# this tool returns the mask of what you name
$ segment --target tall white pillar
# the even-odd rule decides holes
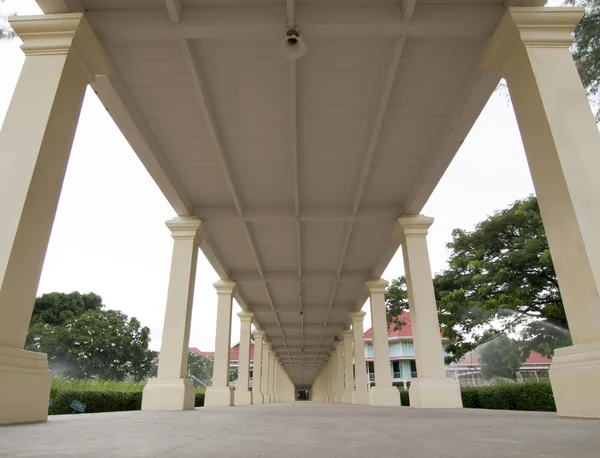
[[[23,42],[21,49],[27,55],[0,133],[0,384],[0,424],[41,421],[46,421],[51,380],[46,354],[23,351],[44,260],[86,87],[98,75],[105,75],[111,72],[110,63],[87,21],[81,14],[14,17],[10,24]]]
[[[263,341],[262,360],[262,373],[261,388],[261,392],[263,396],[263,403],[267,404],[273,402],[269,391],[270,367],[270,351],[271,345],[269,342]]]
[[[253,385],[252,389],[253,395],[253,404],[260,404],[264,403],[261,383],[262,385],[263,373],[262,369],[263,361],[263,346],[265,331],[256,329],[254,331],[254,355],[253,378]]]
[[[342,404],[345,390],[344,385],[344,345],[343,341],[338,341],[335,345],[335,351],[336,377],[336,396],[335,401]]]
[[[559,415],[600,418],[600,284],[600,179],[600,136],[584,90],[569,50],[572,40],[571,31],[583,15],[583,9],[565,8],[509,8],[496,31],[481,62],[481,67],[495,70],[507,80],[538,200],[574,346],[556,350],[550,372],[550,378]]]
[[[434,219],[421,215],[400,217],[398,221],[401,232],[401,239],[410,310],[418,378],[411,381],[409,393],[411,408],[462,408],[462,400],[459,383],[455,380],[446,377],[443,348],[441,342],[440,330],[426,238],[427,232]]]
[[[370,391],[370,399],[372,405],[376,405],[395,406],[400,405],[400,394],[397,388],[392,385],[392,380],[390,370],[389,345],[388,342],[388,329],[385,304],[385,292],[388,282],[382,279],[366,281],[366,286],[369,292],[370,296],[371,313],[373,336],[374,368],[375,372],[375,385]]]
[[[279,358],[275,356],[273,364],[274,364],[273,383],[273,392],[274,398],[276,403],[280,402],[279,387]]]
[[[157,378],[148,380],[143,392],[142,410],[186,410],[193,409],[195,404],[195,388],[191,380],[187,379],[187,369],[189,346],[189,339],[199,241],[198,236],[201,223],[197,217],[179,217],[165,222],[174,240],[169,283]]]
[[[234,405],[234,397],[233,390],[229,385],[230,352],[231,330],[232,307],[233,293],[235,286],[235,282],[228,280],[220,280],[213,284],[217,292],[218,299],[217,310],[217,319],[213,373],[213,378],[212,385],[206,390],[205,401],[205,406],[230,406]]]
[[[268,391],[270,398],[270,402],[275,403],[277,402],[274,391],[274,386],[275,364],[275,353],[271,345],[269,349],[269,366],[268,387]]]
[[[253,393],[249,389],[250,357],[250,336],[251,326],[254,315],[253,313],[240,312],[238,315],[241,324],[240,331],[239,359],[238,378],[238,382],[236,390],[234,394],[234,401],[235,405],[253,405]]]
[[[343,403],[353,404],[354,385],[353,360],[352,344],[353,332],[350,330],[343,331],[344,366],[344,390],[342,400]]]
[[[337,398],[337,363],[336,352],[335,347],[329,354],[329,362],[330,362],[329,366],[330,388],[330,402],[336,402]]]
[[[350,313],[350,317],[352,321],[352,329],[354,340],[355,383],[355,386],[352,403],[366,405],[370,404],[370,396],[366,386],[368,382],[366,368],[363,321],[366,313],[361,311],[355,311]]]

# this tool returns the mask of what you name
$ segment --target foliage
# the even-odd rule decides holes
[[[49,293],[37,299],[35,305],[25,349],[47,353],[50,368],[54,375],[61,375],[73,378],[100,378],[110,380],[121,380],[130,375],[137,381],[145,379],[152,369],[156,352],[149,350],[150,330],[133,317],[129,319],[126,315],[118,311],[104,310],[101,298],[94,294],[82,295],[78,293],[65,294],[59,293]]]
[[[484,335],[484,340],[489,340],[484,344],[479,346],[477,350],[481,357],[481,374],[485,380],[500,377],[514,380],[517,372],[526,359],[524,356],[519,344],[516,340],[511,339],[504,335],[500,335],[493,339],[489,339],[487,335]]]
[[[206,393],[197,391],[195,395],[195,407],[202,407],[204,406],[205,398],[205,394]]]
[[[580,76],[588,94],[596,106],[600,105],[600,0],[567,0],[565,4],[577,6],[586,7],[586,14],[575,29],[575,40],[573,46],[573,54]],[[600,120],[600,111],[597,111],[596,116]]]
[[[13,30],[7,20],[7,18],[1,8],[0,11],[0,40],[15,38],[15,34]],[[0,3],[4,3],[4,0],[0,0]]]
[[[214,358],[212,357],[190,352],[188,356],[188,378],[192,378],[192,376],[199,380],[203,384],[208,386],[212,384],[212,378]]]
[[[238,379],[238,368],[236,367],[230,367],[229,370],[229,382],[233,382]]]
[[[394,319],[394,329],[399,330],[405,323],[402,321],[397,319],[403,311],[409,311],[409,305],[407,291],[406,280],[404,276],[402,276],[395,279],[391,282],[386,290],[385,296],[386,304],[386,313],[388,324],[389,326]]]
[[[483,387],[461,387],[461,395],[464,408],[473,408],[505,410],[534,411],[540,411],[555,412],[556,408],[552,390],[550,383],[532,383],[512,383]],[[409,400],[408,391],[400,390],[401,396],[401,402],[403,406],[409,406]]]
[[[121,411],[141,410],[142,391],[109,391],[87,390],[67,390],[65,391],[57,391],[51,394],[52,404],[49,408],[49,415],[66,414],[70,414],[74,410],[69,406],[74,399],[86,405],[85,413],[91,413]]]
[[[446,350],[453,355],[449,360],[457,360],[476,347],[503,333],[519,331],[521,339],[519,343],[524,360],[528,357],[529,351],[534,350],[546,356],[553,356],[554,349],[571,344],[566,316],[537,201],[533,195],[493,214],[478,224],[471,233],[457,228],[452,232],[452,241],[447,245],[450,251],[449,268],[438,274],[433,279],[442,333],[450,342]],[[386,293],[386,303],[389,319],[408,309],[408,303],[405,278],[401,277],[391,283]]]
[[[85,391],[112,391],[127,392],[142,391],[146,383],[141,383],[119,382],[111,380],[84,380],[68,379],[61,377],[54,377],[52,380],[51,390],[56,391],[78,390]]]

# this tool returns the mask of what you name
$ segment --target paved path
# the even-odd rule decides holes
[[[474,410],[424,410],[299,402],[298,403],[228,408],[204,408],[183,412],[126,412],[99,414],[54,416],[47,423],[0,427],[0,456],[13,457],[73,456],[82,457],[137,456],[152,457],[159,456],[216,458],[237,457],[284,458],[307,457],[313,458],[392,457],[406,458],[419,457],[570,457],[575,458],[600,457],[600,421],[590,420],[560,419],[555,414],[541,413]]]

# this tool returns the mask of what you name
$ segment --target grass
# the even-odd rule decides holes
[[[72,380],[59,377],[54,377],[52,381],[52,386],[51,388],[53,392],[72,390],[89,391],[104,391],[127,392],[136,392],[143,391],[146,382],[132,383],[134,382],[122,382],[106,380]],[[205,387],[199,387],[195,389],[197,393],[205,393]]]

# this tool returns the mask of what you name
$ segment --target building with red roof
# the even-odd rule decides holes
[[[416,363],[410,314],[404,311],[392,321],[388,328],[388,336],[390,359],[390,370],[394,385],[407,387],[412,379],[417,377],[418,371]],[[460,381],[462,385],[481,385],[486,383],[481,377],[480,353],[475,350],[466,355],[459,362],[450,364],[447,368],[447,375]],[[529,357],[521,367],[518,376],[529,376],[536,379],[541,375],[547,374],[552,360],[532,350]],[[374,382],[373,343],[372,345],[373,332],[371,327],[364,333],[365,355],[370,380]],[[448,340],[442,337],[442,344],[444,348]],[[446,356],[451,355],[444,350]]]
[[[239,355],[240,347],[239,349],[239,343],[230,348],[230,369],[237,369],[239,366]],[[250,341],[250,387],[252,387],[253,366],[254,352],[254,342]],[[195,347],[189,347],[189,353],[196,353],[200,354],[204,356],[214,357],[214,352],[207,351],[207,352],[202,351]],[[236,387],[237,380],[231,384]]]

